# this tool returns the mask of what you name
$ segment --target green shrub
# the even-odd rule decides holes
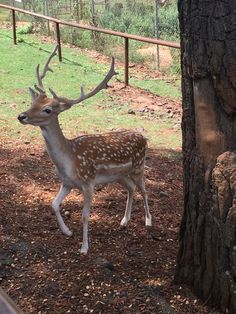
[[[172,64],[171,68],[170,69],[171,74],[175,74],[179,75],[181,72],[181,68],[180,55],[180,51],[181,50],[177,49],[171,48],[173,49],[170,49],[171,56],[173,61]]]
[[[20,34],[29,34],[33,33],[34,27],[33,23],[29,23],[19,28],[17,28],[17,33]]]
[[[109,41],[106,35],[89,31],[85,30],[80,30],[73,28],[73,29],[68,27],[64,27],[62,28],[61,29],[61,36],[63,41],[74,45],[81,48],[94,49],[98,51],[103,51],[105,46],[109,44]]]
[[[142,55],[139,53],[135,51],[131,51],[129,57],[130,62],[132,62],[140,64],[144,64],[146,60],[146,58]]]
[[[86,48],[90,49],[93,48],[93,42],[92,33],[88,31],[79,30],[74,28],[64,27],[62,28],[61,29],[61,36],[63,41],[74,45],[82,48]]]
[[[155,25],[154,10],[153,6],[149,4],[139,3],[135,3],[131,4],[131,2],[124,8],[117,4],[111,7],[110,11],[104,11],[100,14],[99,19],[99,25],[104,28],[107,28],[123,32],[149,37],[155,37]],[[159,29],[160,37],[164,39],[171,40],[179,40],[179,31],[178,12],[176,3],[172,3],[174,4],[164,6],[159,8]]]
[[[167,40],[179,40],[179,29],[178,12],[176,4],[172,4],[174,5],[168,5],[160,8],[159,13],[160,34],[160,37]]]
[[[154,35],[154,18],[149,14],[145,16],[143,16],[139,14],[133,14],[133,12],[127,11],[123,11],[121,15],[119,16],[115,15],[114,12],[110,11],[112,12],[104,12],[100,15],[99,20],[99,24],[102,28],[106,28],[111,29],[118,31],[141,35],[142,36],[153,37]]]
[[[72,44],[73,44],[81,48],[85,48],[92,49],[93,47],[93,40],[92,33],[90,31],[86,31],[80,30],[81,31],[77,31],[73,32],[72,37]]]

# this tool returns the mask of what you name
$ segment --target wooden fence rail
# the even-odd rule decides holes
[[[159,39],[144,37],[116,31],[105,29],[100,28],[92,26],[83,25],[73,22],[69,22],[61,20],[40,14],[28,11],[18,8],[6,5],[0,4],[0,8],[11,10],[12,14],[13,38],[14,44],[17,44],[16,26],[15,11],[20,12],[24,14],[44,19],[51,22],[55,24],[56,33],[56,37],[57,43],[59,47],[58,52],[59,61],[62,62],[62,53],[60,35],[60,25],[64,25],[85,30],[98,32],[110,35],[119,37],[124,38],[124,66],[125,64],[124,73],[124,81],[126,86],[129,85],[129,40],[134,40],[162,46],[166,46],[172,48],[180,49],[180,44],[176,42],[168,41],[163,40]]]

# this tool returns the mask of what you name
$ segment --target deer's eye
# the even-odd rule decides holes
[[[52,111],[52,109],[50,108],[46,108],[42,111],[48,114],[50,114]]]

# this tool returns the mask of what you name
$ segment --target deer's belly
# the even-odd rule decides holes
[[[96,169],[97,171],[95,178],[95,184],[106,183],[117,181],[123,177],[127,176],[128,175],[132,172],[132,162],[126,162],[128,163],[120,164],[103,164],[97,165]]]

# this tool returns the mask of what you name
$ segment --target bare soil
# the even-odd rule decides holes
[[[125,87],[123,83],[115,83],[111,89],[111,98],[114,94],[117,102],[121,104],[127,103],[130,109],[134,109],[137,112],[142,112],[145,114],[152,112],[156,112],[160,111],[173,118],[175,122],[180,124],[182,115],[182,106],[180,101],[175,101],[156,95],[145,90],[137,87],[129,86]],[[146,73],[144,72],[148,70],[144,67],[140,66],[135,66],[135,73],[141,72]],[[149,72],[149,76],[153,73]]]
[[[175,158],[165,156],[173,156],[173,151],[149,149],[146,164],[146,182],[153,219],[153,228],[146,229],[144,225],[144,211],[141,196],[136,193],[131,220],[127,228],[120,228],[119,223],[123,216],[126,202],[126,192],[115,183],[105,187],[98,187],[95,195],[89,228],[90,248],[88,256],[81,256],[79,252],[82,238],[82,228],[81,217],[82,197],[78,191],[74,191],[64,202],[62,211],[67,224],[74,230],[73,237],[68,238],[60,233],[50,204],[58,190],[60,183],[53,171],[53,167],[41,142],[37,145],[19,141],[0,141],[0,236],[1,240],[0,257],[0,277],[1,285],[25,313],[64,313],[200,313],[219,313],[210,309],[194,296],[187,287],[177,286],[173,282],[178,244],[178,232],[183,211],[182,186],[182,160],[181,151],[175,151]],[[153,107],[161,104],[164,110],[178,111],[176,118],[180,118],[180,104],[169,101],[136,89],[125,89],[117,84],[113,91],[122,98],[131,97],[135,103]]]

